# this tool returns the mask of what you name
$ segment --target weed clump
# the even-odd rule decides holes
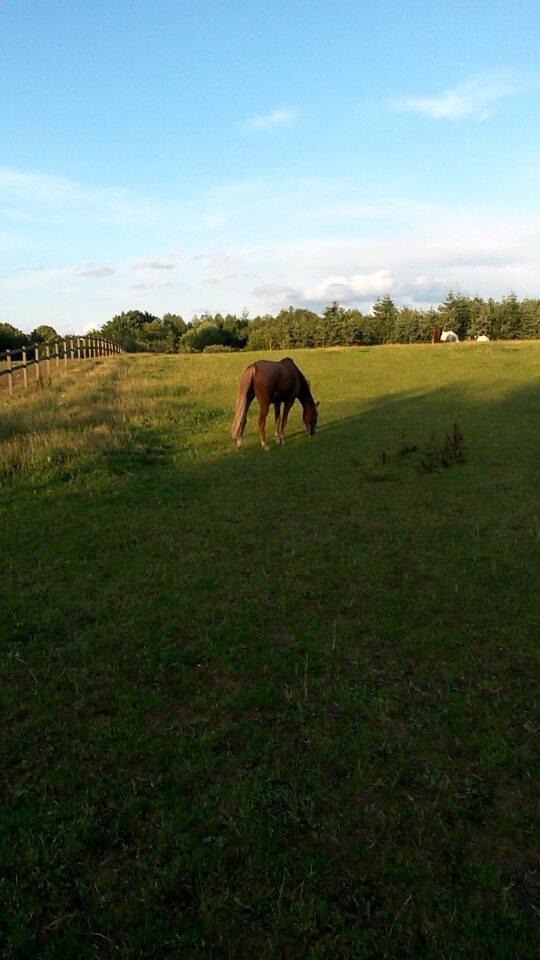
[[[442,468],[448,468],[456,464],[461,464],[465,462],[465,440],[459,424],[455,421],[452,428],[441,442],[433,431],[423,447],[418,469],[424,473],[433,473]],[[376,472],[365,466],[357,456],[352,456],[350,462],[352,467],[361,474],[363,480],[371,482],[395,480],[396,478],[391,476],[386,472],[382,473]],[[404,461],[406,457],[418,451],[419,446],[407,439],[403,433],[401,441],[397,449],[397,458]],[[386,468],[391,464],[392,460],[384,450],[377,456],[382,466]]]
[[[357,456],[352,456],[350,461],[352,468],[359,472],[362,480],[369,482],[391,482],[397,479],[386,473],[378,473],[364,466]],[[386,457],[382,462],[386,465]]]
[[[428,439],[420,464],[421,471],[427,473],[433,473],[439,468],[440,464],[441,451],[436,437],[433,432]]]
[[[456,420],[441,444],[433,432],[427,442],[419,465],[422,472],[433,473],[441,467],[448,468],[456,464],[463,464],[465,460],[465,444],[464,437],[459,425]]]
[[[456,420],[453,425],[452,429],[447,435],[443,444],[441,455],[441,462],[444,467],[448,467],[454,464],[461,464],[465,462],[465,447],[463,434]]]
[[[406,439],[403,433],[402,439],[397,451],[397,456],[403,459],[408,455],[418,450],[418,445],[412,444]]]

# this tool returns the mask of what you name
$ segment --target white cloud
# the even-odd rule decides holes
[[[173,199],[160,205],[167,215],[156,230],[109,230],[117,213],[108,191],[94,191],[63,180],[1,171],[0,202],[11,210],[24,203],[44,215],[39,224],[62,218],[58,231],[40,229],[32,236],[22,222],[16,226],[22,238],[6,237],[9,258],[3,255],[0,291],[3,295],[2,319],[20,326],[35,326],[36,313],[59,329],[72,329],[73,316],[94,326],[135,304],[156,314],[179,312],[188,317],[201,306],[224,313],[248,307],[252,314],[300,303],[318,311],[333,299],[368,311],[373,301],[387,292],[399,302],[425,305],[442,300],[450,287],[495,298],[514,288],[519,296],[537,296],[540,285],[540,220],[535,204],[525,213],[494,205],[432,203],[430,198],[391,197],[361,188],[356,182],[331,178],[270,179],[218,185],[190,202],[190,218],[178,216],[179,204]],[[227,229],[208,242],[201,227],[201,212],[209,202],[227,214]],[[79,262],[67,266],[73,237],[78,237]],[[66,261],[58,263],[60,244],[65,243]],[[179,278],[181,285],[162,282]],[[49,200],[49,186],[56,200]]]
[[[303,301],[318,303],[333,301],[348,302],[363,301],[371,297],[377,297],[391,292],[396,283],[389,269],[380,269],[370,274],[356,274],[350,277],[342,276],[330,276],[312,286],[306,288],[301,292],[300,296]]]
[[[218,265],[232,262],[238,258],[228,253],[216,251],[218,252],[198,252],[191,257],[192,262],[200,260],[205,261],[212,265]]]
[[[422,305],[436,303],[444,299],[449,290],[449,282],[440,277],[430,278],[424,275],[419,275],[413,281],[400,284],[397,292],[400,299],[405,299],[413,303]]]
[[[171,282],[166,282],[162,283],[142,283],[132,284],[129,289],[135,290],[158,289],[169,289],[173,288],[178,285]]]
[[[246,131],[255,132],[264,132],[273,130],[280,126],[292,123],[297,117],[299,112],[294,108],[281,108],[274,110],[267,114],[256,116],[249,119],[244,123],[243,127]]]
[[[181,265],[182,261],[180,257],[174,255],[169,258],[160,260],[157,259],[153,260],[146,260],[140,261],[134,264],[134,269],[139,270],[150,270],[154,271],[159,270],[171,270]]]
[[[215,285],[227,283],[237,279],[241,275],[237,272],[235,272],[221,277],[217,276],[210,276],[202,279],[201,283],[205,285]]]
[[[59,226],[74,220],[79,224],[83,215],[86,223],[94,223],[126,227],[156,225],[166,218],[166,210],[145,197],[138,197],[126,190],[114,188],[91,188],[65,178],[39,172],[0,168],[0,203],[8,205],[10,220],[22,223],[41,223],[46,222]]]
[[[101,277],[114,275],[115,271],[112,267],[88,264],[82,267],[63,266],[55,268],[41,267],[35,269],[14,271],[10,276],[0,277],[0,287],[7,291],[26,290],[49,286],[59,280],[72,279],[78,277]]]
[[[291,286],[269,283],[257,287],[252,291],[254,296],[269,302],[271,301],[280,302],[291,301],[298,296],[298,291]]]
[[[114,269],[108,266],[97,266],[90,264],[77,271],[79,276],[88,277],[100,277],[109,276],[114,274]]]
[[[0,285],[4,290],[9,291],[27,290],[48,285],[55,281],[74,276],[74,268],[66,267],[61,268],[39,268],[34,270],[22,271],[16,271],[14,275],[0,279]]]
[[[402,97],[390,101],[390,107],[401,112],[414,112],[432,119],[444,119],[457,120],[469,118],[477,120],[486,120],[491,114],[493,105],[502,98],[517,92],[516,82],[508,75],[501,74],[472,78],[436,96]]]

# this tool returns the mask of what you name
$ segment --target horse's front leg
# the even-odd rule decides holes
[[[261,445],[264,451],[268,451],[270,448],[267,442],[265,426],[266,426],[266,420],[269,409],[269,402],[260,402],[260,410],[258,420],[259,431],[260,433]]]
[[[285,430],[288,418],[289,413],[292,407],[293,403],[285,402],[283,408],[283,412],[281,420],[281,443],[283,444],[285,441]]]
[[[275,433],[276,443],[280,444],[283,442],[281,434],[281,402],[274,402],[275,418]]]

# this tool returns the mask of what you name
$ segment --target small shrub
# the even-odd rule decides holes
[[[205,353],[214,353],[231,352],[235,352],[233,347],[229,345],[223,344],[212,344],[205,346],[202,352]]]
[[[457,422],[454,422],[453,428],[447,435],[443,444],[441,455],[441,462],[444,467],[448,467],[456,463],[465,463],[465,458],[464,439],[463,434]]]
[[[423,456],[420,462],[420,468],[423,472],[430,473],[434,472],[439,468],[441,460],[441,453],[435,434],[432,433],[427,442]]]
[[[441,445],[433,432],[427,442],[423,456],[420,462],[420,468],[422,472],[431,473],[442,467],[447,468],[455,464],[461,464],[465,462],[465,444],[463,434],[459,425],[456,421]]]
[[[403,433],[402,440],[397,450],[397,454],[402,460],[411,453],[417,451],[418,447],[408,442]]]
[[[364,466],[357,456],[352,456],[350,462],[352,467],[361,474],[361,479],[368,482],[391,482],[396,480],[396,478],[386,474],[377,473]],[[382,463],[386,463],[386,455],[384,454],[385,458]]]

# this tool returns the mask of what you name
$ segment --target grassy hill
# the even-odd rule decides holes
[[[320,431],[308,440],[297,407],[291,415],[287,445],[260,451],[252,406],[243,455],[235,454],[229,427],[239,373],[254,355],[126,356],[90,361],[35,396],[0,402],[3,700],[8,713],[3,753],[5,800],[1,832],[4,956],[12,958],[260,958],[498,960],[533,958],[532,761],[532,663],[537,577],[534,512],[538,441],[538,342],[298,351],[294,355],[320,401]],[[456,420],[464,436],[464,461],[440,466],[440,448]]]

